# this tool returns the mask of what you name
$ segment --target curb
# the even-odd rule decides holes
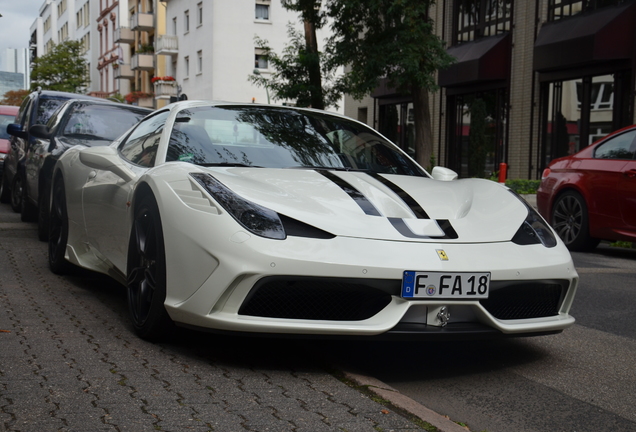
[[[366,387],[369,391],[387,401],[392,405],[432,425],[437,428],[439,432],[466,432],[470,430],[466,427],[462,427],[449,419],[425,407],[414,400],[402,394],[397,390],[377,379],[369,377],[340,369],[345,378],[353,382],[357,385]]]

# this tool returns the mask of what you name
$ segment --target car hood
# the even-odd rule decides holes
[[[527,207],[507,189],[492,181],[480,179],[467,179],[451,181],[440,181],[425,177],[384,174],[376,175],[363,172],[325,171],[309,169],[221,168],[211,168],[206,171],[241,197],[335,235],[386,240],[472,243],[510,241],[528,215]]]

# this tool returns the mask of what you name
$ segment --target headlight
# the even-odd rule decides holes
[[[526,207],[528,210],[528,216],[512,239],[512,242],[521,245],[538,244],[542,244],[546,247],[550,248],[556,246],[557,242],[556,237],[552,230],[542,217],[538,213],[535,209],[530,206],[526,201],[515,192],[510,190]]]
[[[286,238],[286,233],[280,218],[278,214],[274,211],[244,199],[235,193],[209,174],[197,173],[189,174],[241,225],[246,229],[255,234],[266,238],[282,240]]]

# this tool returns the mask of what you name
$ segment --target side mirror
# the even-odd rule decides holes
[[[41,124],[37,124],[32,126],[29,128],[29,133],[36,138],[47,140],[49,140],[52,136],[51,132],[46,125]]]
[[[104,171],[110,171],[123,179],[127,182],[134,180],[136,176],[134,172],[124,165],[115,148],[108,146],[103,147],[97,147],[87,148],[80,151],[79,156],[81,162],[88,167]]]
[[[450,181],[454,180],[458,178],[458,174],[452,170],[441,166],[437,166],[433,168],[431,175],[434,179],[444,181]]]
[[[16,123],[12,123],[12,124],[7,125],[7,129],[6,129],[8,134],[20,138],[27,138],[27,133],[23,130],[21,125]]]

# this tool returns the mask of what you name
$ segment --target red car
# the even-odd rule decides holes
[[[542,181],[537,193],[537,205],[539,211],[550,223],[569,249],[573,251],[590,250],[597,246],[600,240],[627,241],[636,242],[636,124],[616,131],[575,154],[552,161],[542,174]]]
[[[14,106],[8,106],[0,105],[0,180],[2,177],[2,172],[4,164],[4,159],[10,148],[10,136],[7,132],[7,125],[13,123],[20,107]],[[1,189],[0,191],[0,196],[5,195]]]

